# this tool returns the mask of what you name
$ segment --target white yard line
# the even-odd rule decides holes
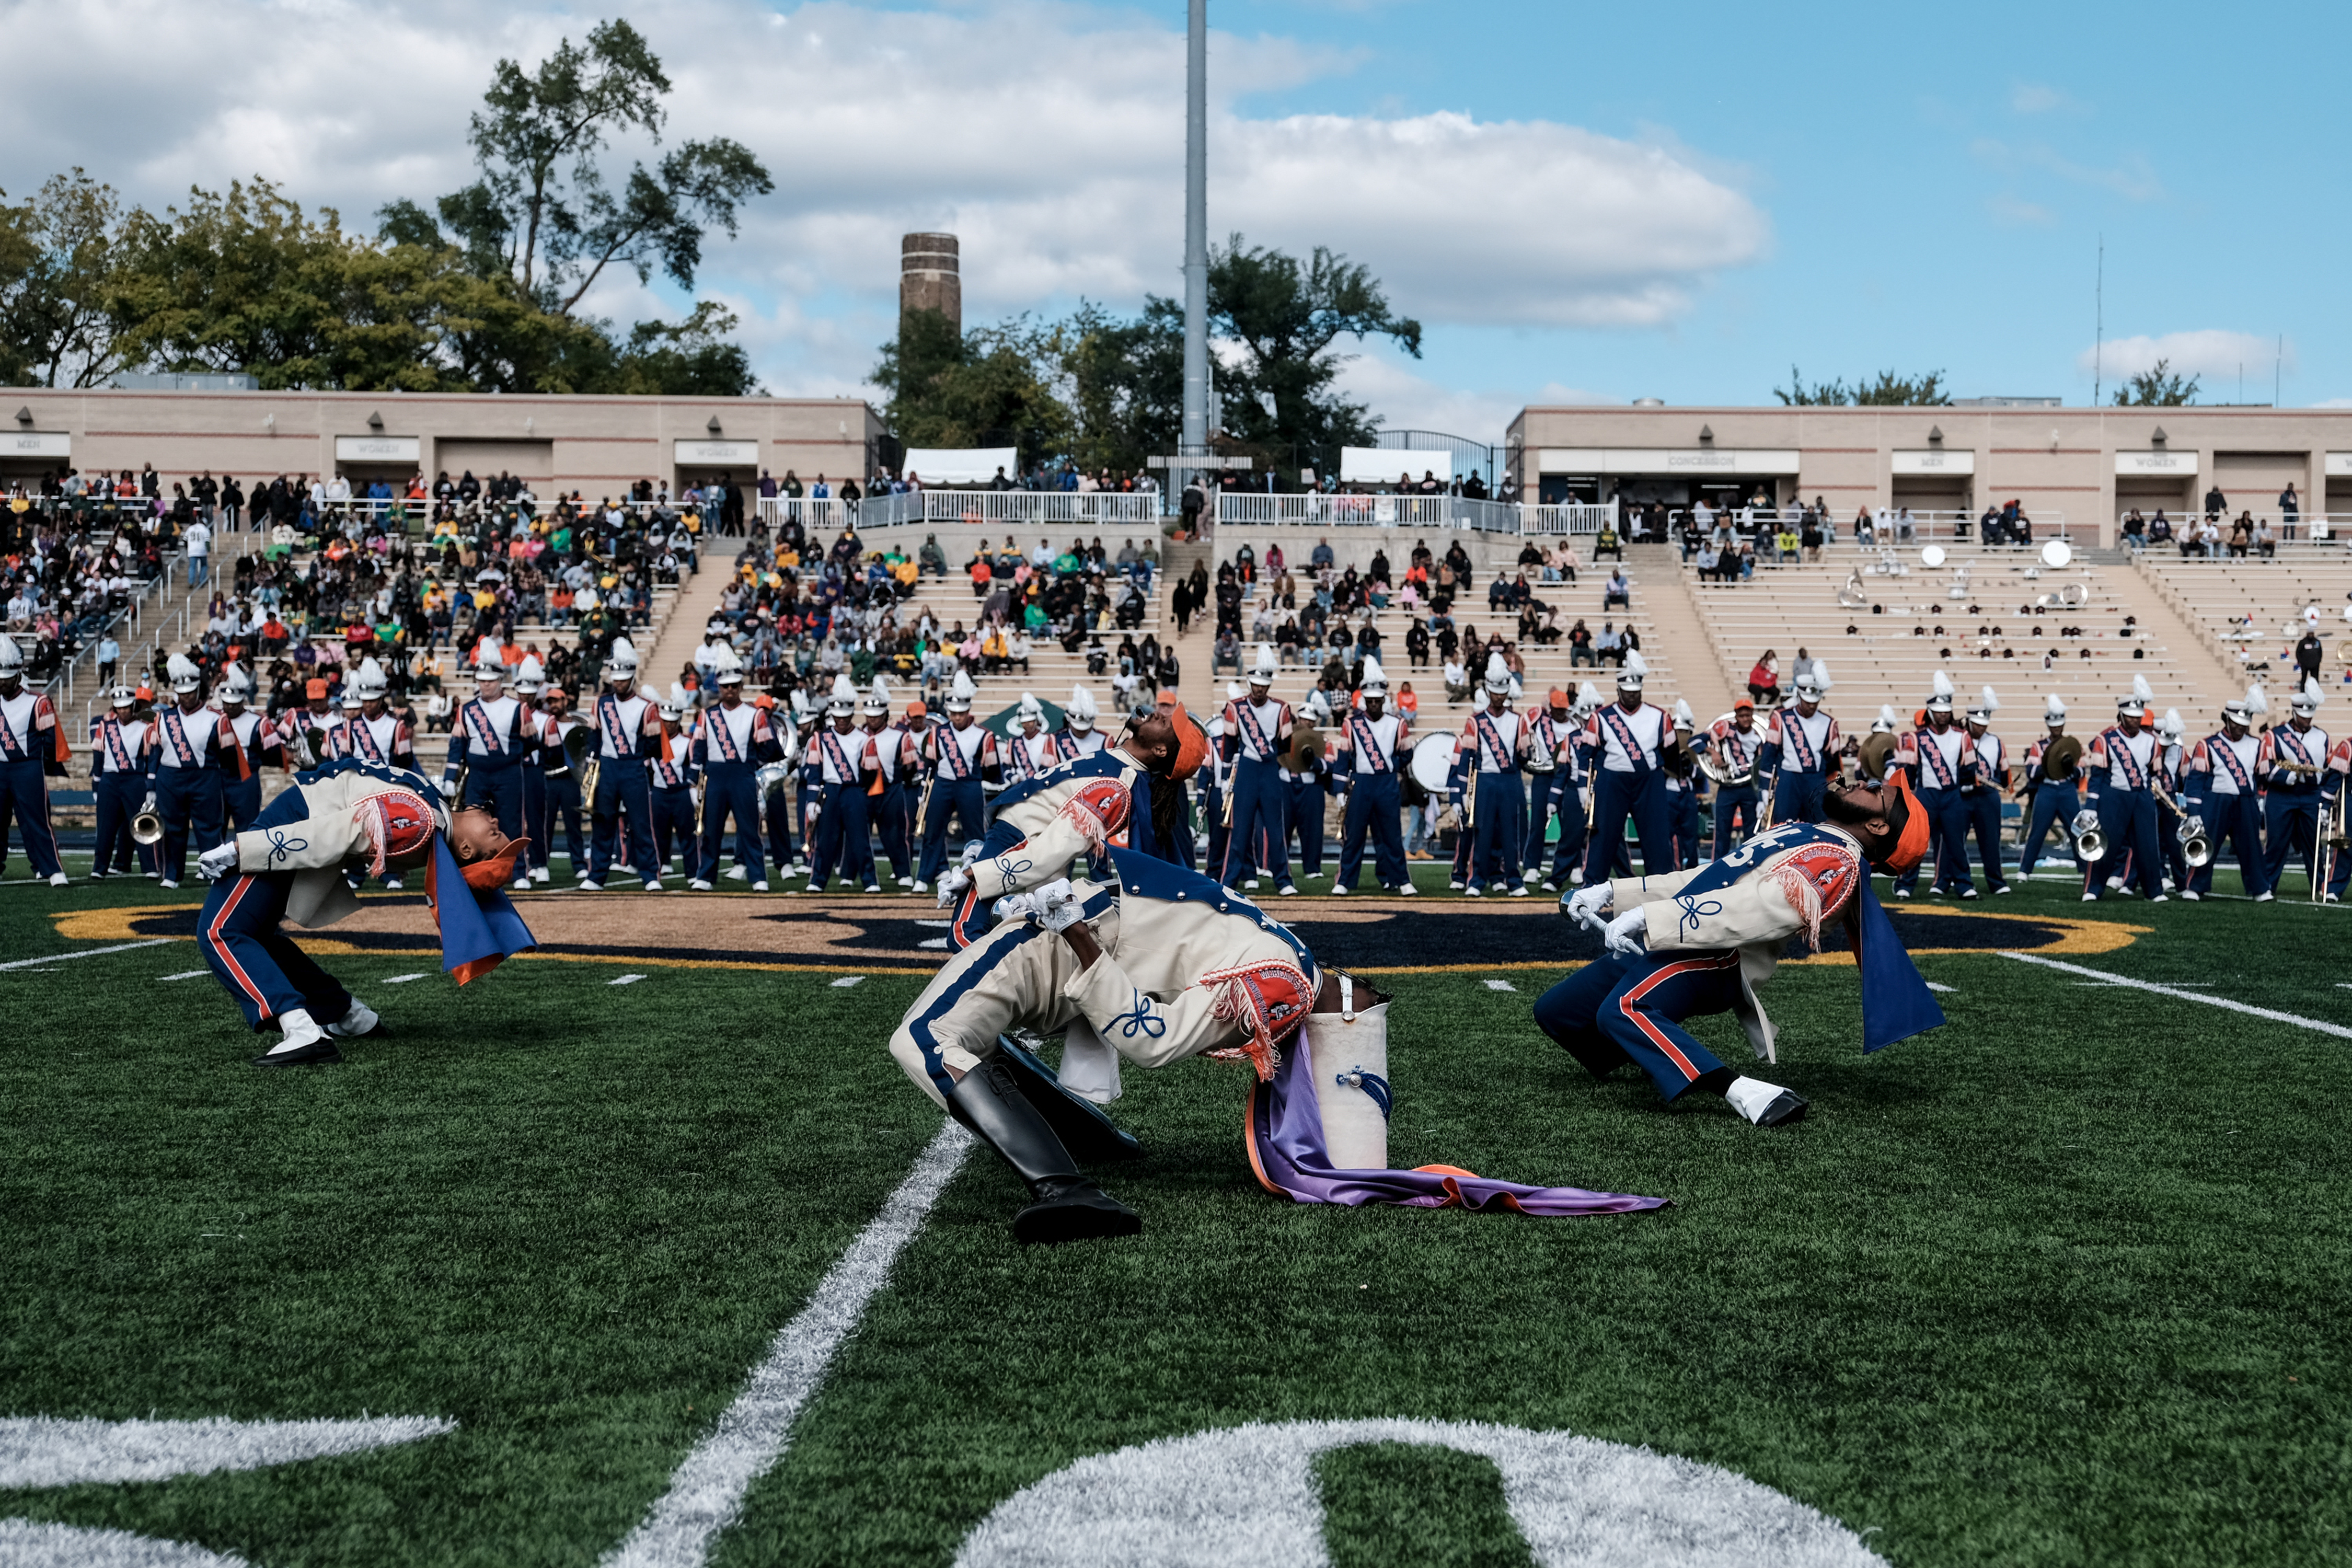
[[[43,966],[61,962],[170,943],[182,939],[163,938],[142,941],[47,955],[37,958],[20,960],[0,964],[0,972]]]
[[[647,974],[632,973],[624,974],[607,982],[608,985],[617,986],[634,984],[648,978]]]
[[[844,975],[831,981],[831,986],[837,988],[854,987],[861,984],[866,976],[860,975]]]
[[[1483,982],[1488,990],[1502,992],[1515,992],[1517,988],[1512,983],[1502,979],[1489,978]]]
[[[383,983],[386,984],[406,984],[426,979],[430,977],[428,973],[420,972],[403,974],[387,977]]]
[[[625,1540],[602,1561],[609,1568],[701,1568],[717,1537],[734,1521],[751,1486],[776,1464],[788,1447],[792,1425],[822,1380],[832,1357],[887,1281],[898,1255],[917,1233],[942,1190],[962,1163],[974,1141],[957,1123],[946,1122],[877,1215],[818,1284],[803,1310],[779,1332],[745,1388],[675,1471],[669,1489]]]
[[[194,971],[183,972],[160,977],[163,982],[176,982],[205,977],[212,973],[207,969],[199,969]]]
[[[2352,1038],[2352,1027],[2247,1004],[2226,997],[2200,994],[2192,991],[2105,973],[2091,968],[2021,952],[2003,952],[2003,957],[2084,976],[2093,981],[2126,987],[2228,1010],[2269,1020],[2294,1026],[2338,1037]]]

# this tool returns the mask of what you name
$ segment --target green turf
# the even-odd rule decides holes
[[[721,1563],[945,1563],[971,1525],[1019,1489],[1087,1454],[1245,1420],[1411,1415],[1570,1430],[1723,1465],[1838,1517],[1897,1563],[2324,1563],[2352,1552],[2345,1304],[2352,1296],[2347,1041],[1983,955],[1927,957],[1951,1025],[1867,1060],[1858,1051],[1852,970],[1787,970],[1766,993],[1786,1047],[1780,1076],[1816,1102],[1808,1122],[1759,1133],[1717,1107],[1665,1112],[1628,1076],[1594,1087],[1528,1023],[1538,973],[1396,980],[1394,1158],[1673,1197],[1665,1214],[1574,1220],[1286,1206],[1254,1185],[1238,1147],[1244,1069],[1208,1062],[1129,1076],[1118,1112],[1151,1157],[1107,1179],[1147,1220],[1136,1241],[1024,1253],[1004,1234],[1016,1184],[982,1156],[955,1180],[716,1556]],[[880,1048],[914,981],[674,970],[616,990],[609,963],[516,963],[472,989],[378,984],[415,959],[330,959],[403,1032],[328,1071],[258,1075],[232,1008],[177,943],[1,975],[0,1415],[457,1417],[460,1432],[397,1450],[161,1484],[0,1493],[0,1511],[189,1540],[262,1563],[589,1563],[620,1538],[938,1124]],[[2340,914],[2294,906],[2081,904],[2048,882],[2001,901],[2001,911],[2126,921],[2156,929],[2127,950],[2071,960],[2352,1026]],[[1320,1459],[1334,1561],[1353,1564],[1525,1562],[1486,1462],[1381,1446]],[[0,889],[0,944],[8,959],[58,949],[46,910],[157,898],[136,888]],[[1699,1032],[1728,1058],[1735,1031],[1717,1019]]]

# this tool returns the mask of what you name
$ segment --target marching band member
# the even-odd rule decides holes
[[[2162,852],[2164,869],[2163,885],[2166,892],[2186,891],[2190,879],[2180,835],[2182,819],[2171,802],[2182,800],[2183,784],[2185,721],[2178,709],[2169,709],[2154,727],[2158,741],[2151,780],[2161,792],[2157,800],[2158,825],[2156,837]]]
[[[805,752],[810,779],[818,786],[819,814],[811,833],[810,874],[803,894],[822,893],[837,862],[847,882],[871,894],[881,891],[872,854],[869,799],[879,781],[875,735],[856,726],[857,694],[847,675],[837,675],[826,709],[827,727],[818,731]]]
[[[1582,805],[1574,769],[1561,761],[1570,736],[1579,721],[1567,692],[1553,686],[1544,702],[1529,708],[1525,715],[1529,732],[1528,771],[1530,774],[1528,826],[1521,855],[1523,880],[1530,884],[1542,881],[1547,891],[1556,891],[1566,875],[1570,855],[1571,816],[1580,832]],[[1548,836],[1556,816],[1559,827],[1554,870],[1548,879],[1543,870]]]
[[[1795,704],[1773,710],[1759,762],[1760,774],[1774,792],[1773,822],[1822,822],[1823,816],[1827,779],[1843,747],[1835,719],[1821,708],[1821,700],[1833,684],[1824,662],[1816,659],[1794,682]]]
[[[1898,738],[1895,759],[1910,774],[1916,797],[1929,824],[1930,854],[1935,858],[1935,874],[1930,891],[1939,895],[1950,890],[1967,899],[1978,896],[1966,876],[1964,822],[1960,817],[1963,787],[1974,782],[1974,759],[1965,732],[1953,723],[1954,688],[1947,673],[1933,671],[1931,693],[1922,722]],[[1916,867],[1895,882],[1894,892],[1898,899],[1911,899],[1916,881]]]
[[[275,738],[275,727],[261,714],[248,708],[253,688],[251,678],[242,666],[232,662],[223,669],[217,690],[221,710],[246,760],[245,777],[224,784],[225,833],[232,835],[249,826],[262,809],[261,767],[270,763],[283,764],[284,755]]]
[[[1685,699],[1677,698],[1673,710],[1675,734],[1673,747],[1662,757],[1675,846],[1675,859],[1679,869],[1696,867],[1701,837],[1697,805],[1699,773],[1696,762],[1706,742],[1696,738],[1696,716]]]
[[[2301,856],[2307,874],[2315,875],[2317,837],[2322,802],[2321,777],[2329,749],[2328,735],[2313,721],[2323,697],[2315,680],[2307,679],[2289,699],[2289,721],[2265,731],[2258,758],[2258,773],[2267,782],[2264,881],[2273,890],[2280,885],[2291,854]]]
[[[1525,803],[1517,781],[1531,741],[1525,717],[1509,707],[1513,677],[1499,652],[1490,654],[1483,683],[1488,707],[1467,720],[1458,744],[1449,789],[1465,837],[1475,837],[1464,889],[1467,897],[1481,897],[1485,883],[1509,883],[1509,897],[1526,897],[1528,892],[1517,863],[1525,830],[1521,818]]]
[[[549,881],[551,844],[549,754],[545,750],[549,727],[546,707],[544,668],[537,655],[526,654],[516,668],[511,686],[520,709],[520,719],[539,752],[538,757],[525,763],[520,771],[524,830],[530,879],[536,885]]]
[[[331,707],[331,683],[326,679],[313,677],[305,681],[305,704],[282,715],[276,727],[276,740],[289,767],[299,772],[313,761],[324,761],[329,753],[329,733],[342,721]]]
[[[388,682],[378,662],[368,657],[350,678],[344,690],[342,721],[323,732],[324,752],[326,758],[350,757],[394,769],[420,772],[408,724],[391,712],[388,700]],[[383,887],[389,891],[402,891],[404,886],[397,867],[384,872]]]
[[[591,806],[590,874],[581,890],[600,891],[625,833],[626,866],[642,878],[646,891],[660,890],[664,862],[656,856],[652,828],[652,777],[648,763],[664,758],[669,748],[656,705],[638,684],[639,658],[631,641],[616,637],[602,670],[607,689],[597,697],[593,721],[598,761],[596,789]]]
[[[1069,704],[1065,711],[1065,728],[1055,735],[1055,751],[1062,761],[1073,761],[1098,752],[1108,742],[1097,726],[1098,710],[1097,702],[1088,688],[1082,684],[1074,688]]]
[[[2093,741],[2084,759],[2089,778],[2088,809],[2095,814],[2106,845],[2105,857],[2087,868],[2082,901],[2097,901],[2103,879],[2108,886],[2123,887],[2126,879],[2137,875],[2143,893],[2151,902],[2168,899],[2161,884],[2162,853],[2156,841],[2157,821],[2151,787],[2158,746],[2157,734],[2144,721],[2152,695],[2145,676],[2135,676],[2133,694],[2118,700],[2117,722]],[[2106,874],[2108,865],[2121,866],[2113,876]]]
[[[1206,754],[1207,745],[1179,703],[1168,716],[1155,712],[1130,723],[1119,742],[1086,759],[1062,764],[1044,776],[1007,785],[994,804],[992,822],[972,863],[944,871],[938,885],[940,905],[957,907],[949,939],[959,949],[975,941],[985,928],[986,910],[994,900],[1066,877],[1080,856],[1098,863],[1111,841],[1130,826],[1136,802],[1136,786],[1149,777],[1188,778]]]
[[[1586,886],[1599,885],[1610,873],[1630,816],[1634,825],[1645,872],[1662,875],[1674,868],[1673,829],[1659,755],[1673,735],[1667,710],[1643,701],[1643,688],[1647,673],[1647,662],[1637,650],[1629,652],[1616,676],[1617,702],[1596,710],[1580,742],[1594,776],[1594,799],[1584,876]]]
[[[70,745],[48,697],[24,689],[22,652],[14,636],[0,629],[0,864],[5,864],[9,820],[15,818],[24,850],[37,879],[45,879],[50,887],[68,886],[49,816],[47,777],[64,776]],[[185,826],[182,826],[181,851],[184,854]],[[216,813],[213,832],[218,834]],[[187,662],[174,655],[175,663]]]
[[[1129,826],[1129,846],[1134,852],[1190,868],[1194,865],[1195,852],[1189,779],[1190,768],[1186,777],[1148,773],[1136,784]],[[1129,724],[1139,724],[1156,714],[1176,726],[1181,705],[1171,692],[1162,690],[1150,704],[1139,706],[1129,714]],[[1193,737],[1192,747],[1213,763],[1216,748],[1210,732],[1186,713],[1181,726]]]
[[[1536,1002],[1535,1021],[1598,1079],[1633,1061],[1669,1103],[1690,1090],[1722,1096],[1753,1126],[1775,1126],[1801,1119],[1809,1103],[1792,1090],[1733,1072],[1681,1026],[1691,1016],[1735,1012],[1757,1058],[1777,1062],[1776,1032],[1757,997],[1790,939],[1802,935],[1817,950],[1823,924],[1843,915],[1853,933],[1861,976],[1865,1053],[1941,1024],[1944,1017],[1871,890],[1872,869],[1898,879],[1916,866],[1927,848],[1927,822],[1901,768],[1891,766],[1884,783],[1863,782],[1828,794],[1825,824],[1782,823],[1697,871],[1597,882],[1562,899],[1570,918],[1603,928],[1609,955],[1579,970]]]
[[[911,892],[928,891],[928,879],[919,877],[923,845],[920,809],[930,782],[928,744],[936,723],[926,702],[919,698],[910,700],[893,727],[905,737],[911,752],[902,771],[895,831],[908,848],[909,859],[917,873],[913,879],[901,878],[901,883]]]
[[[1224,865],[1231,838],[1230,826],[1234,765],[1225,740],[1229,728],[1222,710],[1202,727],[1211,745],[1202,793],[1202,812],[1207,837],[1205,868],[1214,878]],[[1226,691],[1227,705],[1243,700],[1248,689],[1240,680],[1229,681]],[[1240,858],[1255,887],[1256,868],[1244,844]]]
[[[1152,1069],[1212,1050],[1238,1049],[1258,1074],[1245,1136],[1254,1169],[1268,1190],[1299,1202],[1451,1204],[1544,1214],[1616,1212],[1655,1205],[1655,1200],[1489,1182],[1445,1169],[1408,1172],[1337,1169],[1316,1115],[1310,1014],[1353,1017],[1358,982],[1324,970],[1297,936],[1244,899],[1189,869],[1130,851],[1109,849],[1106,883],[1054,881],[1008,901],[1003,924],[950,959],[892,1033],[888,1048],[912,1083],[996,1152],[1027,1186],[1031,1200],[1013,1219],[1013,1237],[1029,1244],[1138,1234],[1142,1220],[1081,1172],[1081,1166],[1139,1158],[1141,1147],[1064,1080],[1083,1053],[1105,1099],[1115,1097],[1119,1058]],[[1067,1033],[1061,1075],[1011,1041],[1013,1032]],[[1367,1009],[1388,1000],[1371,993]]]
[[[2262,739],[2252,731],[2252,723],[2269,711],[2267,697],[2258,682],[2243,695],[2228,700],[2221,708],[2220,731],[2191,746],[2183,766],[2184,798],[2202,821],[2212,856],[2204,866],[2194,869],[2181,893],[2184,900],[2200,901],[2210,891],[2215,867],[2225,846],[2235,854],[2245,890],[2254,901],[2269,901],[2274,897],[2265,878],[2266,865],[2261,834],[2262,816],[2258,790]]]
[[[250,771],[246,754],[223,714],[206,703],[201,669],[183,654],[173,654],[166,666],[175,700],[159,709],[157,742],[150,759],[154,770],[151,798],[163,823],[161,888],[176,889],[184,874],[191,837],[200,856],[223,840],[225,777],[245,778]]]
[[[2337,741],[2328,752],[2323,778],[2324,795],[2321,823],[2329,823],[2331,812],[2340,812],[2343,794],[2352,784],[2352,736]],[[2331,848],[2326,855],[2331,868],[2324,898],[2329,904],[2341,902],[2352,879],[2352,853],[2341,848]],[[2334,819],[2339,823],[2344,819],[2339,816]]]
[[[152,847],[135,843],[131,826],[147,794],[152,763],[148,753],[154,742],[153,721],[136,717],[137,693],[128,686],[115,686],[110,692],[110,711],[93,721],[91,731],[91,777],[95,804],[97,839],[91,879],[133,873],[133,849],[138,850],[137,863],[152,876]]]
[[[507,672],[494,643],[486,637],[478,646],[474,668],[477,694],[460,706],[451,728],[440,793],[450,804],[484,807],[496,816],[500,833],[511,839],[523,836],[521,771],[536,745],[522,704],[502,689]],[[461,775],[464,783],[464,800],[457,797]]]
[[[1769,742],[1768,732],[1756,726],[1753,700],[1736,700],[1732,710],[1713,721],[1708,730],[1709,752],[1728,779],[1748,774],[1745,783],[1717,782],[1714,800],[1711,857],[1720,859],[1733,845],[1735,823],[1741,842],[1759,833],[1762,794],[1756,781],[1761,752]]]
[[[1004,752],[1008,762],[1003,779],[1007,786],[1043,775],[1058,763],[1060,758],[1052,736],[1045,732],[1044,705],[1033,693],[1024,690],[1014,716],[1017,731],[1011,736]]]
[[[694,741],[684,726],[693,702],[681,683],[674,682],[667,698],[657,700],[656,710],[663,743],[649,762],[651,803],[650,831],[654,843],[654,864],[667,874],[674,848],[682,872],[690,879],[696,875],[699,855],[696,793],[698,775],[694,764]]]
[[[1359,690],[1362,710],[1351,714],[1334,740],[1335,769],[1346,786],[1343,830],[1333,893],[1346,895],[1357,888],[1367,833],[1375,846],[1375,875],[1381,888],[1402,897],[1415,895],[1401,833],[1400,776],[1411,755],[1410,721],[1387,710],[1388,681],[1375,656],[1365,656]]]
[[[381,1017],[311,960],[280,927],[285,921],[313,931],[344,919],[360,906],[346,879],[427,868],[427,889],[442,935],[444,968],[464,984],[534,942],[499,888],[513,872],[519,845],[504,837],[488,811],[472,807],[444,817],[433,787],[422,774],[346,757],[302,773],[268,805],[255,826],[201,855],[198,868],[213,886],[198,920],[198,943],[207,966],[235,999],[255,1032],[274,1022],[284,1033],[281,1042],[252,1063],[270,1068],[341,1061],[335,1039],[388,1035]]]
[[[1295,719],[1288,703],[1273,699],[1269,689],[1278,670],[1272,644],[1260,644],[1248,680],[1247,697],[1228,702],[1223,711],[1223,749],[1232,767],[1227,830],[1215,879],[1232,888],[1254,864],[1272,878],[1280,897],[1297,894],[1287,860],[1286,793],[1280,778],[1279,758],[1286,747]],[[1256,887],[1256,872],[1252,870],[1248,885]]]
[[[2072,833],[2067,830],[2079,810],[2080,786],[2084,775],[2080,757],[2062,769],[2063,777],[2052,779],[2047,760],[2052,749],[2065,740],[2066,708],[2055,693],[2045,696],[2045,735],[2027,748],[2022,766],[2030,826],[2021,843],[2020,879],[2031,879],[2042,848],[2054,829],[2071,858]],[[2080,753],[2080,742],[2070,742],[2064,749]]]
[[[892,722],[891,703],[885,677],[877,675],[861,704],[862,727],[873,737],[873,752],[880,789],[871,796],[869,815],[898,887],[911,890],[913,867],[906,828],[906,791],[919,781],[919,752],[907,731]]]
[[[736,833],[737,854],[747,871],[752,892],[771,890],[762,849],[759,771],[765,765],[789,763],[793,742],[789,727],[772,724],[768,711],[742,701],[745,674],[741,660],[730,646],[717,648],[711,679],[719,696],[718,704],[706,711],[694,746],[703,780],[704,797],[699,863],[688,885],[692,890],[712,891],[726,826],[731,818]]]
[[[559,824],[564,832],[567,853],[575,880],[586,880],[590,868],[583,837],[581,781],[572,769],[565,741],[573,731],[585,729],[585,721],[570,710],[570,693],[561,686],[545,686],[539,700],[540,725],[535,740],[544,780],[545,822],[550,839]],[[552,843],[533,846],[531,851],[537,862],[532,874],[534,882],[546,880]],[[527,657],[523,668],[529,670],[533,660]]]
[[[1968,765],[1952,823],[1951,860],[1963,900],[1979,896],[1968,871],[1968,837],[1973,833],[1990,893],[2004,896],[2012,890],[2003,873],[2000,843],[2001,803],[2006,791],[2007,772],[2003,742],[1990,731],[1990,722],[2000,706],[1995,690],[1989,685],[1981,687],[1979,703],[1967,710]]]
[[[914,890],[924,891],[940,880],[948,861],[948,833],[951,818],[959,830],[959,843],[978,843],[986,836],[985,784],[1003,777],[994,734],[975,721],[971,709],[976,689],[968,673],[958,668],[944,698],[947,723],[928,728],[922,742],[929,779],[922,822],[922,849]]]
[[[1290,745],[1282,753],[1277,773],[1284,793],[1284,812],[1286,826],[1285,851],[1286,856],[1295,838],[1297,849],[1299,875],[1307,879],[1320,879],[1325,832],[1325,803],[1335,788],[1337,774],[1327,763],[1328,741],[1310,753],[1306,732],[1310,728],[1319,732],[1331,725],[1332,716],[1325,693],[1319,688],[1310,692],[1303,713],[1307,722],[1293,730]]]

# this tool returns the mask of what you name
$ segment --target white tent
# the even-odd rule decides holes
[[[1408,473],[1417,481],[1426,472],[1434,473],[1440,479],[1451,479],[1459,466],[1456,454],[1449,449],[1407,449],[1348,447],[1342,448],[1341,481],[1345,483],[1393,484],[1401,473]]]
[[[960,449],[908,449],[904,455],[899,473],[916,475],[924,486],[957,488],[983,485],[992,481],[1000,466],[1008,479],[1017,479],[1019,472],[1017,447]]]

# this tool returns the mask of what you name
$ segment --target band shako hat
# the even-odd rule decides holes
[[[953,677],[945,699],[945,710],[950,713],[971,711],[977,689],[967,671],[958,668]]]
[[[1948,715],[1953,710],[1955,689],[1948,675],[1942,669],[1933,672],[1930,697],[1926,704],[1926,710],[1931,713],[1940,712]]]
[[[1999,710],[2000,705],[1994,689],[1987,685],[1981,688],[1979,701],[1967,710],[1967,716],[1969,721],[1979,724],[1989,724],[1993,714]]]
[[[2152,690],[2145,676],[2134,675],[2132,693],[2118,700],[2117,711],[2119,716],[2144,716],[2153,698]]]
[[[1647,663],[1637,648],[1628,652],[1616,676],[1616,685],[1620,690],[1640,691],[1649,672]]]
[[[167,660],[167,674],[171,688],[176,694],[200,690],[204,680],[199,668],[184,654],[173,653]],[[8,642],[13,646],[14,638],[6,638]]]

